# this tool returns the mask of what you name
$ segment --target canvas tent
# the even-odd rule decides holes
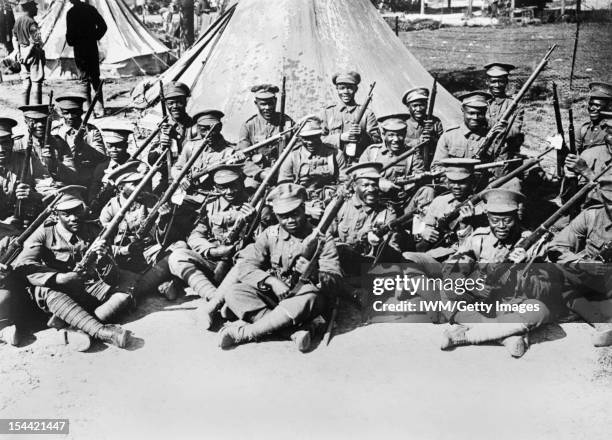
[[[401,101],[404,91],[414,87],[431,87],[433,78],[395,35],[369,0],[241,0],[214,24],[161,78],[164,83],[174,80],[182,81],[192,88],[189,112],[193,113],[202,108],[218,108],[225,112],[224,131],[229,140],[237,140],[240,125],[256,111],[250,89],[252,85],[260,83],[280,84],[283,76],[287,77],[287,113],[295,118],[317,112],[337,100],[331,77],[334,72],[342,70],[355,70],[361,73],[362,83],[356,99],[363,101],[371,82],[377,81],[372,108],[380,116],[407,111]],[[447,126],[461,120],[459,102],[443,88],[439,86],[435,112]],[[135,88],[132,98],[135,106],[145,107],[154,103],[158,95],[158,79],[148,79]]]
[[[155,37],[139,20],[122,0],[88,0],[88,4],[95,6],[108,25],[108,31],[99,44],[102,76],[109,77],[143,75],[154,75],[164,71],[173,60],[173,56],[168,48]],[[65,36],[66,32],[66,13],[73,5],[67,0],[54,0],[41,22],[41,32],[46,53],[49,77],[73,77],[76,73],[72,47],[67,45]]]

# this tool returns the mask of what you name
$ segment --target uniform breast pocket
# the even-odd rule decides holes
[[[599,236],[600,235],[596,235],[587,238],[587,248],[591,250],[591,254],[598,254],[604,246],[606,242],[603,237]]]
[[[462,146],[453,146],[449,148],[449,155],[452,157],[462,158],[465,157],[466,152],[466,148]]]

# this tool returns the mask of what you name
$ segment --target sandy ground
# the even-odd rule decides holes
[[[511,359],[502,346],[461,347],[449,353],[438,350],[442,326],[423,324],[373,324],[336,335],[329,346],[321,346],[309,354],[299,354],[289,341],[270,341],[242,346],[229,351],[218,350],[216,334],[199,330],[193,309],[198,302],[190,296],[175,306],[162,299],[149,299],[126,325],[137,337],[128,351],[98,344],[91,353],[73,353],[58,344],[56,330],[38,331],[35,341],[21,348],[0,347],[0,418],[22,417],[70,418],[70,439],[247,438],[321,438],[330,439],[402,437],[420,439],[516,439],[609,439],[610,419],[608,406],[612,381],[609,350],[595,349],[589,345],[590,330],[586,324],[574,323],[550,327],[532,338],[534,343],[522,360]],[[341,327],[348,319],[346,307],[340,318]]]
[[[56,330],[39,330],[19,349],[0,345],[0,417],[70,418],[72,439],[251,438],[345,439],[394,437],[429,440],[434,439],[608,439],[612,426],[609,409],[612,374],[612,351],[590,346],[591,329],[583,322],[552,326],[532,337],[534,343],[522,360],[511,359],[501,346],[462,347],[446,353],[438,349],[443,327],[425,324],[378,324],[354,328],[350,308],[342,309],[339,319],[340,330],[328,347],[320,346],[308,354],[299,354],[288,340],[246,345],[224,352],[217,348],[217,335],[199,330],[193,310],[198,302],[192,296],[173,304],[158,298],[148,299],[124,324],[137,338],[128,351],[98,344],[90,353],[73,353],[58,345]],[[442,64],[443,54],[420,47],[435,34],[425,31],[403,36],[426,66],[440,74],[440,81],[454,93],[474,86],[465,80],[458,43],[470,48],[480,34],[443,34],[451,56]],[[526,111],[534,136],[552,132],[554,125],[548,95],[543,92],[531,96]],[[106,96],[117,94],[109,106],[120,109],[137,78],[110,83]],[[14,116],[18,84],[0,84],[0,111]],[[581,62],[576,84],[581,92],[608,67],[590,64]],[[560,32],[570,37],[572,28],[541,27],[547,40]],[[523,79],[532,59],[521,65],[520,74]],[[584,101],[579,100],[579,116],[584,117]],[[463,60],[477,65],[485,60]],[[567,65],[557,59],[552,66]],[[542,53],[539,46],[532,58]],[[526,34],[524,29],[509,32]],[[64,82],[52,85],[63,89]]]

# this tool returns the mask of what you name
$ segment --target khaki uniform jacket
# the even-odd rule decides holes
[[[254,288],[259,288],[261,282],[271,274],[285,280],[290,273],[294,261],[301,253],[303,249],[302,240],[309,235],[313,229],[312,225],[307,225],[299,236],[291,235],[279,225],[274,225],[265,229],[258,237],[253,245],[247,246],[242,253],[240,281]],[[341,274],[338,252],[332,238],[329,234],[325,239],[323,249],[318,260],[318,271],[337,275]]]
[[[331,144],[341,151],[345,152],[345,143],[340,140],[340,136],[343,132],[348,131],[350,124],[357,122],[356,118],[362,106],[358,104],[354,106],[346,106],[343,104],[334,104],[326,108],[321,115],[325,128],[327,134],[323,137],[323,141]],[[356,151],[356,157],[358,158],[366,147],[373,143],[377,143],[381,141],[376,117],[370,109],[367,109],[360,124],[361,130],[361,134],[358,140]]]
[[[580,126],[576,138],[576,147],[579,153],[584,151],[592,147],[604,144],[605,140],[606,130],[601,125],[601,121],[594,125],[591,121],[587,121]]]
[[[603,205],[598,205],[583,211],[575,218],[560,232],[556,236],[551,243],[548,250],[548,255],[551,261],[561,263],[571,263],[583,260],[588,260],[598,256],[604,246],[612,242],[612,218]]]
[[[438,141],[431,167],[432,172],[444,169],[440,165],[441,160],[449,158],[472,158],[478,152],[484,136],[470,130],[463,122],[461,125],[452,127],[445,131]]]
[[[200,255],[204,255],[210,249],[219,245],[224,242],[237,220],[242,216],[239,208],[247,201],[242,198],[231,204],[225,198],[219,197],[210,203],[206,204],[203,209],[205,210],[194,230],[190,234],[187,241],[189,247]]]
[[[341,171],[345,169],[346,165],[344,155],[336,148],[332,145],[323,143],[311,152],[303,146],[290,153],[288,158],[284,161],[280,168],[278,182],[288,181],[301,184],[309,190],[320,189],[327,185],[331,185],[335,184]]]
[[[422,173],[425,169],[421,152],[417,151],[403,161],[387,169],[383,173],[383,177],[393,182],[394,182],[400,177],[405,177],[417,173]],[[384,166],[396,159],[395,155],[381,144],[373,144],[366,148],[359,160],[359,163],[370,162],[380,162]],[[403,150],[400,154],[404,152]]]

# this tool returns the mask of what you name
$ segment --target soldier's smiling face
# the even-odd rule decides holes
[[[464,123],[469,129],[474,130],[478,130],[484,128],[487,122],[486,117],[486,107],[477,107],[463,106]]]
[[[13,140],[11,136],[8,136],[0,138],[0,166],[4,166],[8,165],[13,149]]]
[[[287,213],[279,214],[275,214],[281,227],[291,234],[295,234],[305,223],[306,219],[305,208],[304,203],[294,210]]]
[[[273,117],[276,109],[277,100],[274,96],[273,98],[262,99],[258,98],[255,99],[255,103],[258,109],[260,114],[265,118],[263,119],[269,120]]]
[[[488,221],[490,226],[493,233],[498,239],[502,241],[507,240],[511,236],[512,232],[517,224],[518,220],[517,213],[513,212],[514,213],[488,213]]]
[[[408,107],[410,115],[415,121],[419,122],[423,120],[426,116],[427,104],[427,100],[418,100],[408,103]]]
[[[186,109],[187,101],[186,97],[180,96],[169,98],[166,101],[166,107],[171,117],[175,120],[179,120],[183,118],[186,113]]]
[[[590,119],[595,122],[599,121],[600,117],[600,112],[610,106],[609,102],[603,99],[595,98],[591,98],[588,103],[588,110]]]
[[[106,144],[108,155],[113,161],[119,162],[128,156],[127,149],[128,147],[127,142],[119,142],[115,143],[107,142]]]
[[[222,193],[222,197],[231,203],[237,200],[242,191],[243,191],[244,187],[243,183],[241,179],[234,180],[236,181],[223,184],[216,184],[215,186],[218,192]]]
[[[61,115],[66,125],[72,128],[78,129],[81,126],[83,110],[81,109],[60,109]]]
[[[383,130],[383,134],[386,146],[389,150],[395,154],[399,154],[404,148],[404,143],[406,135],[406,130],[399,130],[395,131],[387,130]]]
[[[508,76],[500,76],[498,77],[487,77],[487,83],[490,93],[495,97],[506,97],[506,90],[508,82]]]
[[[379,182],[377,179],[367,178],[360,178],[355,181],[355,192],[358,198],[366,205],[371,206],[377,203],[379,194]]]
[[[46,119],[33,119],[27,118],[26,121],[28,128],[30,132],[35,138],[40,139],[44,137],[46,126]]]
[[[460,180],[452,180],[448,179],[448,185],[451,192],[456,200],[462,201],[466,199],[471,192],[472,188],[472,179],[470,176],[469,178]]]
[[[352,104],[355,99],[355,95],[357,91],[357,86],[352,84],[345,84],[341,83],[336,85],[336,89],[339,97],[341,101],[345,104]]]

